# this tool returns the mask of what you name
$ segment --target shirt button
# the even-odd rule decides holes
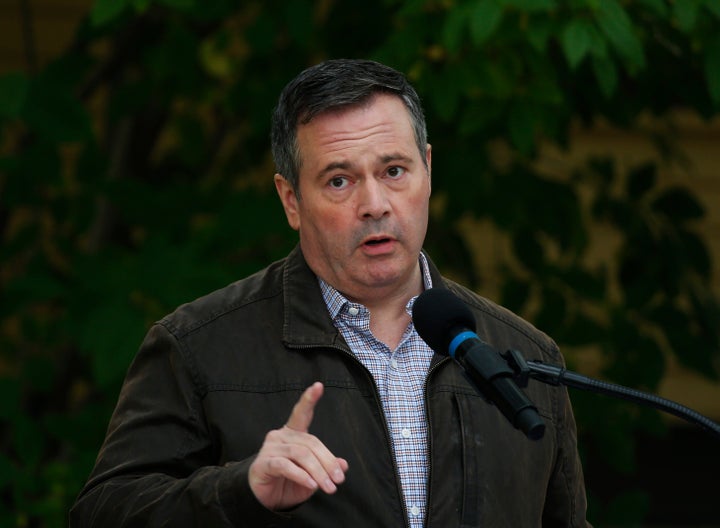
[[[356,316],[359,312],[358,308],[354,307],[350,307],[348,310],[348,313],[352,316]]]
[[[397,360],[393,359],[392,358],[391,362],[390,362],[393,369],[397,369],[398,368],[398,364]]]
[[[420,510],[417,506],[413,506],[410,510],[410,514],[413,516],[418,516],[420,512]]]
[[[412,434],[409,428],[403,428],[401,432],[401,435],[405,438],[410,438]]]

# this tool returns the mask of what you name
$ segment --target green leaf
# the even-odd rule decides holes
[[[590,30],[590,25],[587,21],[579,19],[574,19],[566,26],[561,38],[562,47],[571,69],[575,69],[582,61],[587,54],[591,46],[592,38]]]
[[[459,102],[459,95],[455,85],[449,85],[444,91],[439,91],[434,94],[432,99],[434,108],[441,119],[446,122],[453,120],[456,114]]]
[[[601,58],[597,57],[594,57],[592,62],[594,74],[598,81],[602,93],[606,98],[610,99],[617,89],[618,85],[618,75],[616,67],[613,61],[608,58]]]
[[[682,222],[683,221],[701,219],[704,215],[704,209],[692,193],[688,190],[681,187],[673,187],[666,190],[655,199],[652,204],[653,210],[664,215],[669,219]]]
[[[673,17],[678,27],[683,31],[688,32],[694,29],[697,23],[700,5],[696,0],[684,0],[682,1],[677,1],[673,3]]]
[[[458,134],[465,137],[477,132],[481,132],[500,119],[503,115],[504,105],[498,102],[492,104],[473,102],[462,112],[457,130]]]
[[[535,135],[536,115],[534,106],[526,103],[516,103],[510,110],[508,122],[508,130],[514,146],[524,154],[529,154],[533,149],[535,145]]]
[[[495,31],[499,25],[502,19],[503,12],[501,7],[496,0],[480,0],[470,9],[470,32],[474,43],[479,46],[485,42]]]
[[[442,30],[442,42],[450,54],[456,54],[460,48],[464,34],[468,21],[469,14],[467,5],[454,6],[449,12],[445,20]]]
[[[555,35],[556,29],[555,25],[547,18],[543,17],[542,19],[535,21],[527,28],[526,37],[533,48],[540,53],[546,53],[548,43],[551,37]]]
[[[664,18],[668,16],[668,5],[666,4],[666,0],[640,0],[640,3],[647,7],[653,11],[658,15]],[[717,0],[709,0],[714,2]]]
[[[400,4],[398,13],[400,16],[405,17],[414,16],[421,13],[425,9],[427,1],[425,0],[385,0],[389,4],[395,3]]]
[[[710,11],[713,15],[719,19],[720,19],[720,3],[716,0],[705,0],[704,5],[704,7]]]
[[[626,304],[643,307],[648,305],[658,291],[658,286],[661,282],[661,273],[657,246],[650,243],[646,243],[639,247],[630,247],[625,249],[626,253],[622,255],[619,264],[618,276],[621,286],[624,290]]]
[[[547,11],[555,9],[557,6],[557,0],[503,0],[503,4],[508,7],[513,7],[528,13],[539,11]]]
[[[90,13],[90,20],[92,25],[96,27],[102,26],[112,21],[120,16],[130,4],[130,0],[96,0]]]
[[[458,90],[465,85],[462,73],[462,68],[454,67],[443,68],[442,74],[437,77],[438,84],[431,94],[431,100],[434,108],[440,118],[447,122],[454,121],[460,101],[461,95]]]
[[[591,25],[588,29],[589,35],[591,40],[590,45],[590,49],[589,51],[592,56],[601,59],[609,59],[608,46],[608,41],[596,25]]]
[[[667,303],[656,308],[651,314],[655,323],[661,328],[674,355],[682,364],[695,370],[699,373],[712,379],[716,379],[716,368],[713,364],[713,355],[707,353],[714,345],[703,339],[692,330],[694,326],[693,319],[684,311]]]
[[[677,240],[680,246],[680,256],[687,262],[686,266],[690,267],[706,279],[711,279],[712,265],[712,260],[707,248],[700,237],[695,233],[682,229],[677,232]]]
[[[27,77],[23,73],[10,73],[0,77],[0,117],[15,118],[19,116],[26,101],[29,87],[29,82]]]
[[[645,66],[645,58],[643,49],[640,41],[635,34],[631,21],[627,13],[616,0],[603,0],[599,3],[599,7],[595,13],[597,22],[600,28],[617,51],[628,61],[631,73],[636,73],[637,70]]]
[[[711,98],[716,107],[720,107],[720,37],[717,37],[707,44],[704,61],[705,73],[707,88]]]
[[[150,6],[153,0],[131,0],[133,9],[137,13],[144,13]]]

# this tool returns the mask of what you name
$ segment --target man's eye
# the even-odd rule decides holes
[[[392,178],[397,178],[401,176],[405,173],[405,169],[401,167],[397,166],[393,166],[388,169],[387,174]]]
[[[343,177],[333,177],[333,178],[329,180],[329,183],[330,187],[337,189],[341,189],[347,185],[347,179]]]

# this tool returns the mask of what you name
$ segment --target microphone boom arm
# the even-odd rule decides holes
[[[615,397],[649,406],[673,415],[701,427],[720,439],[720,425],[691,409],[673,401],[651,394],[619,385],[590,378],[568,370],[566,368],[544,363],[539,361],[526,361],[520,352],[513,350],[508,350],[503,356],[515,373],[515,378],[519,386],[526,387],[530,378],[555,386],[563,385]]]

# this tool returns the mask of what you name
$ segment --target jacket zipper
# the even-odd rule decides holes
[[[428,468],[426,486],[426,502],[427,506],[423,526],[426,528],[428,527],[428,519],[430,518],[431,496],[431,491],[430,486],[433,468],[432,445],[432,424],[429,406],[428,391],[428,383],[433,373],[444,363],[450,359],[445,358],[430,367],[426,376],[424,386],[425,410],[428,434],[427,435],[427,462]]]

